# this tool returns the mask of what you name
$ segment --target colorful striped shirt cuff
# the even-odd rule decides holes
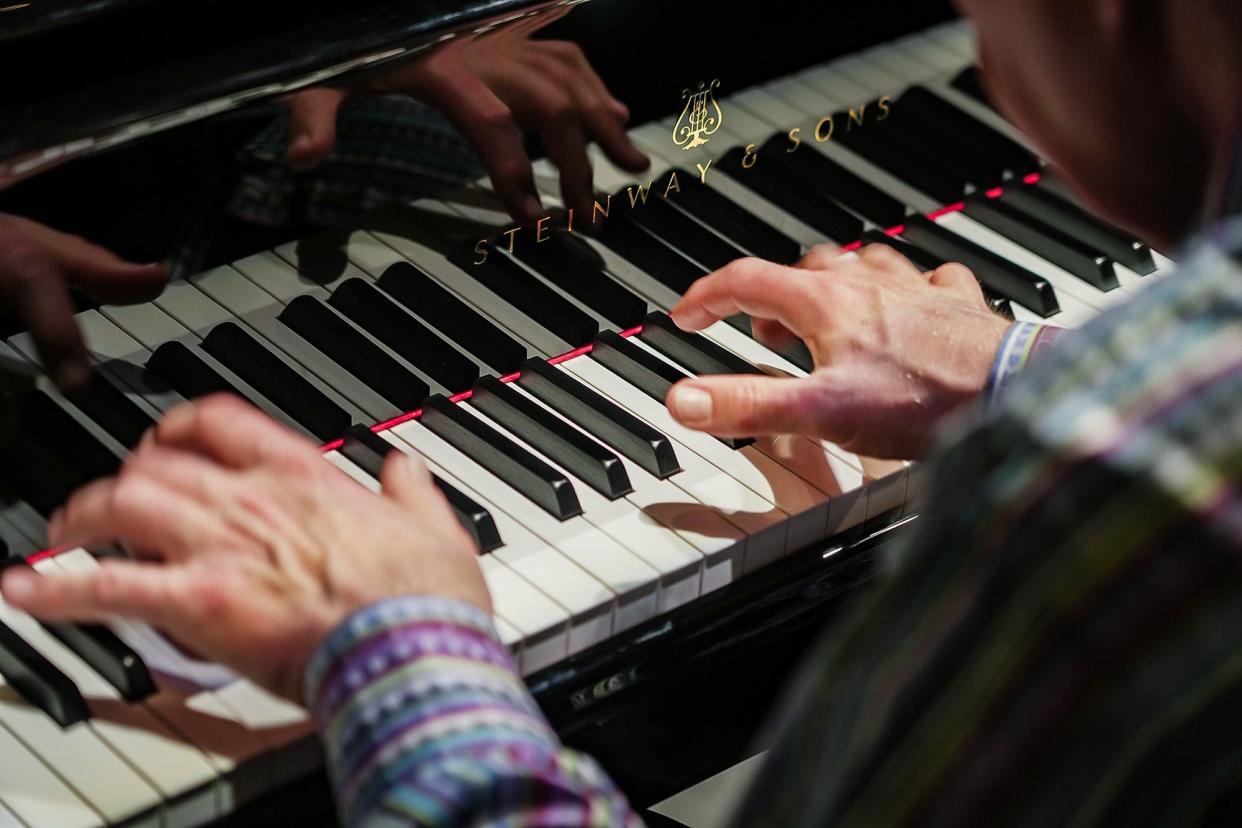
[[[319,726],[342,820],[348,826],[385,824],[448,825],[621,825],[636,822],[626,802],[593,761],[563,748],[527,691],[488,616],[475,606],[425,595],[384,600],[354,613],[331,634],[307,666],[305,696]]]
[[[1029,362],[1065,331],[1061,328],[1029,322],[1015,322],[1008,330],[999,347],[984,391],[985,408],[991,410],[1002,397],[1005,389],[1024,369]]]

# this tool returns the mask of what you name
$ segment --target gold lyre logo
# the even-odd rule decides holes
[[[708,143],[711,135],[717,132],[723,123],[723,114],[712,91],[720,86],[720,82],[717,78],[709,84],[700,81],[697,90],[683,89],[682,97],[686,102],[685,107],[674,128],[672,136],[674,144],[684,150],[690,150]]]

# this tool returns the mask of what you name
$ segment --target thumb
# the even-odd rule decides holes
[[[347,93],[342,90],[323,87],[308,89],[293,95],[287,99],[289,118],[287,133],[288,143],[286,161],[294,170],[306,170],[323,161],[331,152],[335,144],[337,112]]]
[[[813,433],[817,430],[814,386],[805,378],[754,376],[705,376],[677,383],[669,392],[667,404],[671,414],[683,425],[719,436],[746,436],[791,433]]]

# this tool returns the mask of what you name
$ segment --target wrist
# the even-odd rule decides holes
[[[330,632],[311,656],[304,673],[304,697],[306,704],[322,722],[367,680],[376,676],[366,674],[377,664],[383,664],[382,670],[392,669],[396,662],[409,663],[439,655],[469,656],[512,670],[513,664],[487,613],[473,604],[455,599],[427,596],[404,596],[377,601],[351,613]],[[379,656],[378,660],[367,661],[367,656]]]
[[[986,408],[993,408],[1003,396],[1005,390],[1045,348],[1049,346],[1064,331],[1058,327],[1029,322],[1014,322],[1008,327],[997,347],[984,390],[984,404]]]

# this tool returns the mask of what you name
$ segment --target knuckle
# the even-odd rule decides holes
[[[103,607],[113,606],[118,602],[123,592],[123,580],[119,571],[115,566],[101,566],[96,573],[90,584],[90,597],[96,605]]]
[[[476,113],[476,118],[482,127],[490,129],[505,129],[513,126],[515,122],[512,110],[500,100],[496,99],[479,104]]]
[[[859,256],[875,266],[883,267],[900,262],[903,258],[899,253],[887,245],[880,243],[873,243],[862,247]]]

